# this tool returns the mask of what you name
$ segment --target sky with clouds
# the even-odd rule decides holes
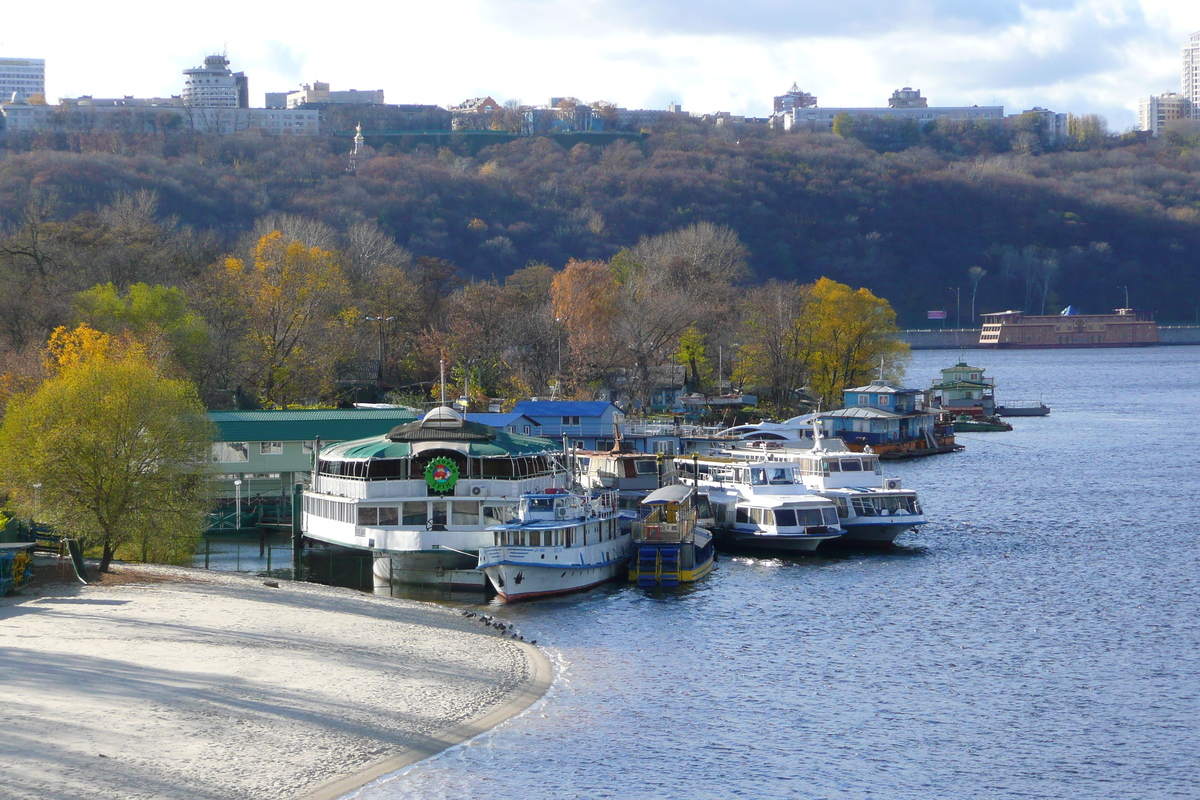
[[[766,116],[773,98],[797,83],[826,106],[882,106],[895,88],[918,87],[933,105],[1004,105],[1008,114],[1037,106],[1062,111],[1103,114],[1116,132],[1135,126],[1138,97],[1180,90],[1180,47],[1200,26],[1200,4],[1192,0],[690,0],[462,0],[441,3],[363,0],[343,5],[305,0],[245,0],[241,3],[49,2],[38,10],[39,24],[0,30],[0,55],[45,58],[49,97],[165,96],[182,92],[182,69],[201,64],[207,53],[226,51],[234,68],[248,74],[252,105],[261,105],[266,91],[286,91],[320,79],[335,89],[385,89],[387,102],[449,105],[482,94],[534,104],[567,95],[634,108],[660,108],[677,101],[688,111]]]

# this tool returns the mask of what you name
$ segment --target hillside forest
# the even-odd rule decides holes
[[[697,391],[740,382],[786,405],[801,385],[823,396],[878,369],[880,352],[897,366],[902,355],[871,339],[873,331],[928,326],[926,311],[947,310],[950,325],[974,326],[981,312],[1015,309],[1052,314],[1067,305],[1097,313],[1128,304],[1166,323],[1200,322],[1200,135],[1182,128],[1162,138],[1091,136],[1059,143],[1025,130],[964,126],[883,129],[843,124],[838,133],[779,132],[739,125],[708,127],[680,120],[637,138],[612,141],[534,137],[482,144],[452,136],[435,146],[411,140],[374,141],[350,163],[344,138],[86,134],[9,135],[0,151],[0,354],[9,385],[34,372],[40,349],[59,326],[131,331],[157,343],[196,384],[210,407],[260,403],[276,406],[344,398],[347,386],[383,383],[398,393],[428,391],[446,359],[450,383],[487,395],[588,395],[616,373],[639,395],[648,396],[657,369],[680,364]],[[822,362],[813,349],[832,329],[814,320],[854,313],[873,319],[853,346]]]

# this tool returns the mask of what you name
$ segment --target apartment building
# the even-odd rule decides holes
[[[1158,137],[1168,124],[1178,120],[1187,119],[1191,116],[1193,105],[1185,95],[1172,92],[1165,92],[1164,94],[1143,99],[1139,101],[1139,130],[1150,132],[1153,136]]]
[[[1191,35],[1189,41],[1182,47],[1182,96],[1189,104],[1188,112],[1191,119],[1200,120],[1200,31]]]
[[[0,57],[0,103],[25,102],[35,95],[45,96],[45,59]]]

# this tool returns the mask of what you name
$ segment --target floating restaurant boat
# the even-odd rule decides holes
[[[694,455],[675,459],[681,483],[692,485],[708,498],[714,518],[713,533],[720,546],[791,552],[812,552],[823,542],[840,537],[845,532],[839,523],[837,507],[832,501],[813,494],[805,487],[798,464],[785,462],[764,462],[723,457]]]
[[[566,593],[589,588],[613,579],[625,570],[631,551],[630,533],[620,532],[616,493],[611,491],[587,495],[565,491],[550,491],[526,494],[521,497],[517,519],[493,528],[494,545],[480,548],[477,567],[484,574],[505,602]]]
[[[698,580],[713,570],[715,555],[712,532],[699,525],[702,505],[707,507],[707,499],[700,495],[693,486],[676,484],[653,491],[641,501],[641,505],[646,514],[632,524],[633,557],[630,563],[629,578],[641,587],[672,586]]]
[[[1009,311],[981,314],[984,319],[978,345],[999,348],[1082,348],[1148,346],[1157,344],[1159,340],[1157,325],[1150,314],[1127,308],[1116,309],[1110,314],[1079,314],[1070,305],[1058,315],[1027,315],[1020,311]]]
[[[303,531],[308,539],[374,554],[374,577],[380,582],[486,589],[486,578],[476,570],[478,548],[493,544],[492,527],[515,518],[522,494],[562,487],[570,480],[562,459],[562,445],[543,438],[505,432],[466,420],[452,408],[442,406],[429,411],[422,420],[394,427],[387,435],[336,444],[317,451],[311,487],[304,492]]]
[[[807,491],[836,503],[839,523],[845,531],[836,544],[890,544],[901,534],[927,523],[916,492],[902,487],[901,479],[884,477],[879,456],[868,451],[856,452],[846,447],[840,438],[823,438],[819,426],[813,426],[813,438],[804,440],[806,448],[764,446],[739,448],[736,452],[747,458],[758,458],[767,462],[783,461],[798,464],[800,477]]]

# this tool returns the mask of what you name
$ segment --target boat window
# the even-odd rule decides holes
[[[531,531],[529,534],[529,545],[535,547],[541,546],[541,536],[540,532],[536,531]]]
[[[511,505],[492,506],[486,505],[482,508],[483,514],[483,525],[488,526],[506,523],[515,518],[515,506]]]
[[[862,465],[860,460],[856,458],[852,459],[841,459],[841,468],[843,472],[857,472],[862,471]]]
[[[379,516],[378,524],[382,526],[394,526],[399,524],[399,509],[394,506],[388,506],[378,508]]]
[[[447,523],[447,514],[446,503],[442,502],[433,502],[431,505],[431,515],[428,523],[432,530],[444,530]]]
[[[359,506],[357,516],[357,524],[360,526],[373,526],[377,524],[378,516],[378,507],[365,507]]]
[[[412,501],[403,503],[402,525],[424,526],[427,521],[427,503],[424,501]]]
[[[531,511],[552,511],[554,507],[554,499],[546,497],[532,497],[526,498],[527,508]]]
[[[824,508],[821,510],[825,526],[836,526],[838,523],[838,511],[833,508]]]
[[[789,474],[790,470],[783,468],[773,468],[770,472],[770,483],[774,485],[784,484],[788,484],[792,482]]]
[[[825,524],[823,513],[824,509],[819,508],[811,509],[797,509],[798,522],[805,527],[816,526],[820,526]],[[831,507],[829,510],[834,511]],[[836,520],[836,512],[834,514]]]
[[[765,469],[761,468],[751,468],[751,481],[752,485],[765,485],[767,482]]]
[[[826,472],[827,474],[831,472],[837,473],[841,473],[841,468],[839,462],[835,459],[826,462]]]
[[[455,525],[478,525],[480,520],[480,501],[456,501],[452,502],[452,509],[451,523]]]
[[[744,507],[738,506],[736,509],[736,522],[741,523],[745,523],[749,522],[747,511]]]
[[[637,474],[657,474],[657,464],[655,460],[644,459],[644,460],[635,461]]]
[[[796,518],[796,514],[794,509],[777,509],[775,512],[775,522],[780,527],[795,527],[797,523]]]

